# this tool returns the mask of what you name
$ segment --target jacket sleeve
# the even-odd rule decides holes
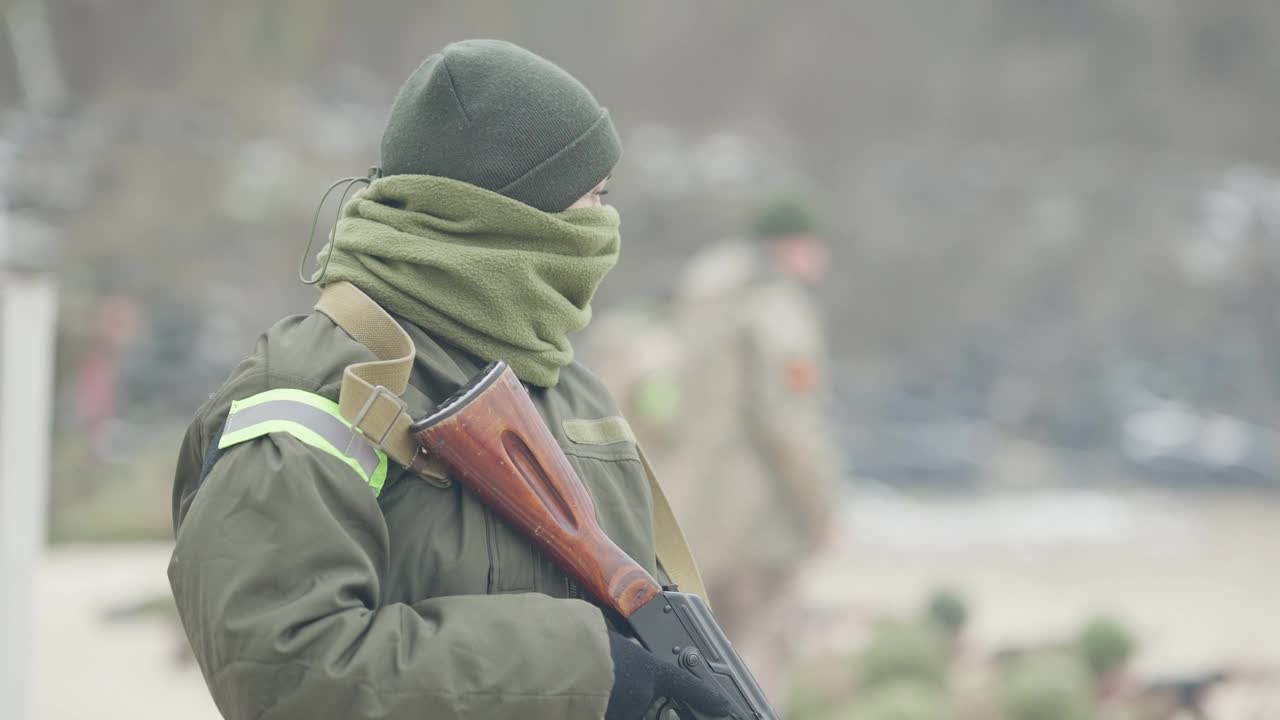
[[[602,718],[613,680],[605,622],[599,610],[582,601],[553,599],[539,594],[438,597],[407,604],[382,604],[379,585],[388,561],[388,536],[384,519],[368,486],[337,459],[311,450],[288,435],[272,434],[230,448],[207,475],[180,525],[168,574],[183,623],[218,708],[228,720],[386,720],[434,718]]]

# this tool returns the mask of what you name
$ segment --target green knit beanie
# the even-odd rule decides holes
[[[800,235],[816,233],[819,229],[819,214],[815,206],[808,196],[797,192],[774,194],[755,208],[750,219],[750,228],[752,236],[759,240],[773,240],[792,235]]]
[[[561,212],[607,177],[621,156],[621,143],[609,115],[580,82],[552,62],[511,43],[495,40],[468,40],[451,44],[425,60],[403,85],[393,105],[380,147],[384,175],[412,174],[433,175],[463,181],[506,196],[546,212]]]

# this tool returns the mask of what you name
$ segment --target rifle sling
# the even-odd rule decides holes
[[[682,591],[699,595],[710,608],[710,602],[700,573],[685,536],[652,467],[642,449],[637,445],[639,455],[648,480],[653,502],[653,519],[655,531],[656,554],[660,563],[669,577]]]
[[[325,286],[315,308],[373,353],[378,360],[352,364],[344,369],[339,395],[339,412],[369,443],[382,450],[397,463],[436,485],[447,484],[447,474],[439,460],[424,453],[410,431],[413,419],[401,397],[407,389],[415,358],[415,348],[407,333],[382,307],[349,282],[341,281]]]

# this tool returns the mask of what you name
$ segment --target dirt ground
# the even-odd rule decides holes
[[[883,491],[850,497],[836,544],[811,570],[802,588],[810,609],[805,642],[839,646],[857,643],[870,619],[882,614],[915,610],[929,589],[946,582],[967,592],[975,608],[973,640],[978,651],[1060,637],[1076,629],[1092,612],[1106,611],[1131,622],[1141,638],[1137,669],[1145,674],[1192,672],[1227,663],[1280,671],[1280,497],[1246,494],[1139,493],[1120,495],[1084,492],[995,496],[969,499],[919,499]],[[39,581],[38,720],[212,720],[218,717],[195,666],[178,662],[180,634],[164,614],[108,620],[108,612],[166,593],[167,545],[60,547],[49,552]]]
[[[890,493],[860,497],[849,505],[841,541],[812,567],[804,588],[814,607],[838,616],[852,610],[855,617],[918,607],[930,589],[944,583],[964,591],[974,607],[972,639],[987,648],[1052,640],[1074,632],[1093,613],[1108,613],[1132,625],[1141,642],[1136,669],[1145,673],[1184,673],[1226,663],[1280,669],[1280,497],[1257,494],[1143,493],[1120,495],[1084,491],[924,501]]]
[[[177,663],[182,635],[169,616],[162,614],[108,621],[106,613],[169,592],[165,572],[168,562],[169,546],[152,545],[58,548],[49,553],[40,578],[36,705],[36,720],[217,720],[220,716],[210,700],[202,678],[193,663]]]

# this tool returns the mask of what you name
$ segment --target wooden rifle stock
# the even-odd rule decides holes
[[[499,361],[486,369],[428,417],[413,424],[412,431],[426,450],[439,456],[455,478],[537,546],[602,606],[623,616],[638,641],[663,661],[676,665],[717,686],[732,700],[734,720],[779,720],[776,712],[700,597],[661,586],[643,568],[612,542],[599,526],[591,498],[512,370]]]
[[[503,363],[495,363],[441,406],[437,412],[413,425],[412,430],[426,450],[439,456],[453,472],[454,477],[517,530],[531,540],[597,600],[627,618],[663,591],[657,581],[606,536],[597,521],[592,500],[513,372]]]

